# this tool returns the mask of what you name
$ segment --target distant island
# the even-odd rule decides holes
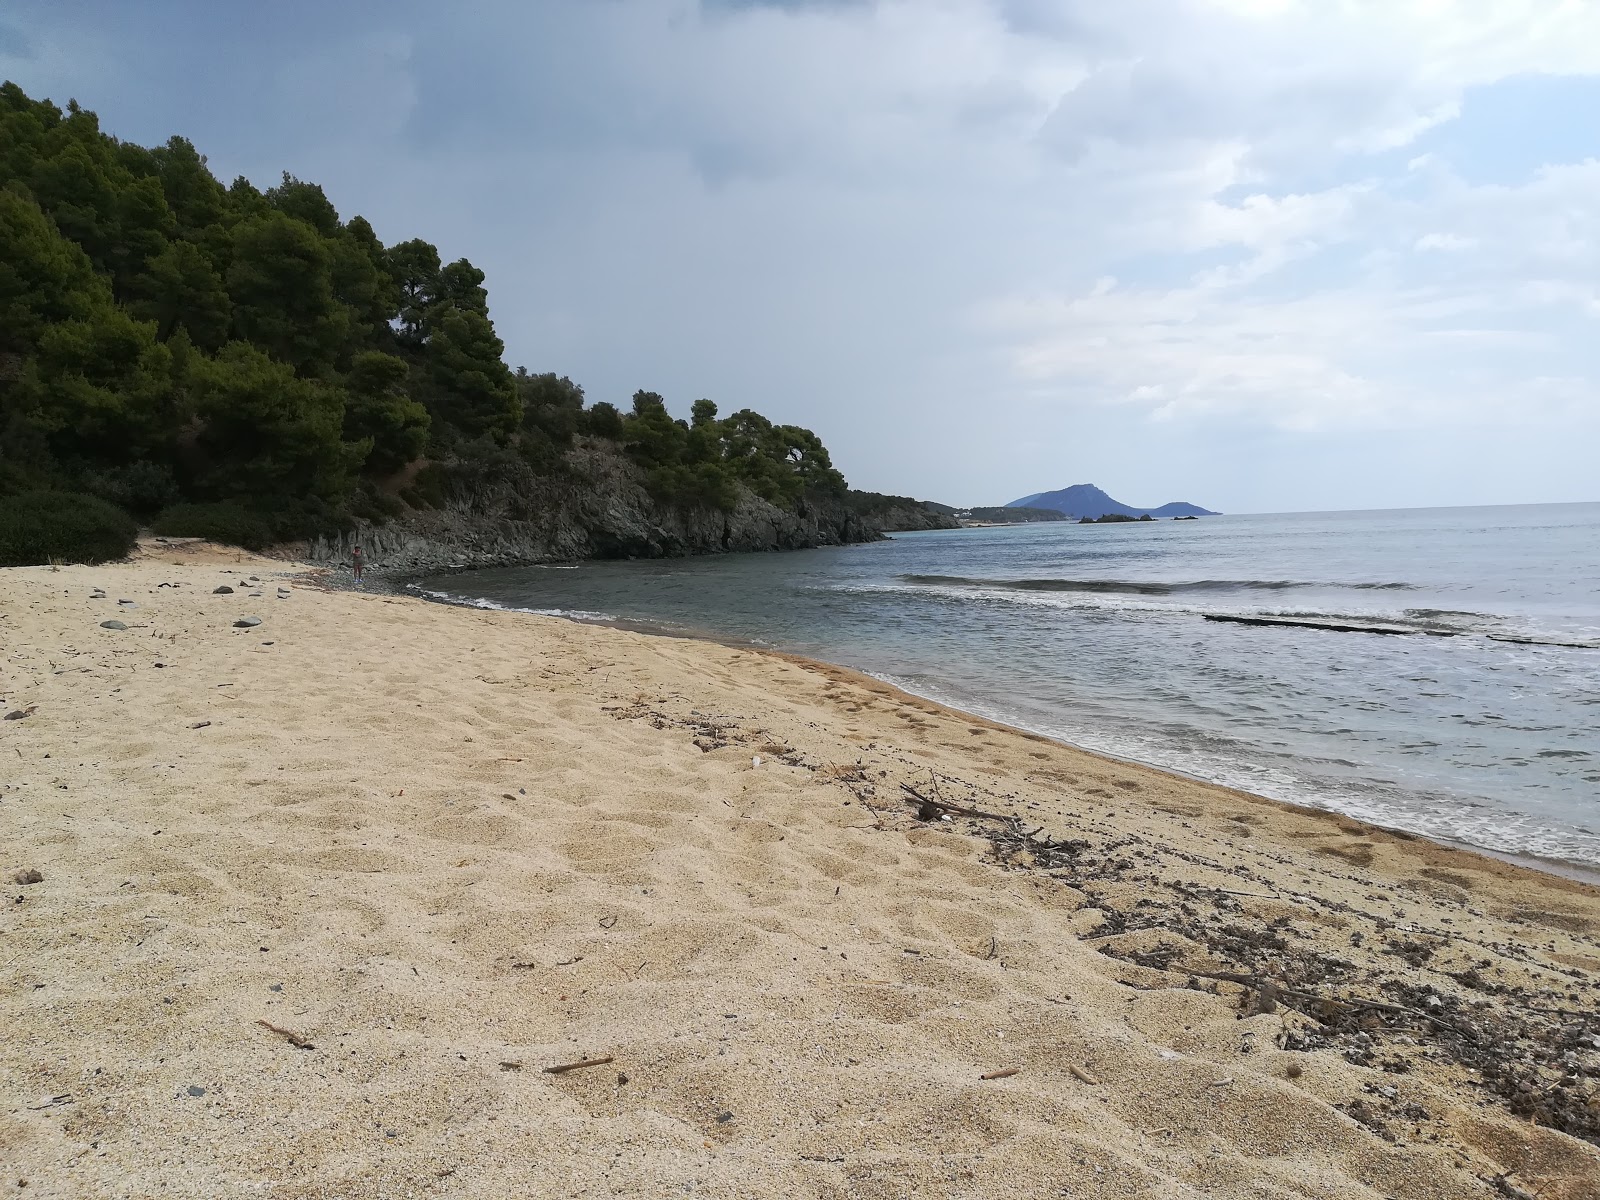
[[[1093,484],[1076,484],[1054,491],[1035,493],[1010,502],[1007,509],[1049,509],[1071,519],[1118,517],[1134,519],[1145,516],[1153,518],[1214,516],[1219,513],[1185,502],[1170,502],[1159,506],[1142,508],[1121,503]]]

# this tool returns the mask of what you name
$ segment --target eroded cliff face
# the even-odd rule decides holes
[[[310,562],[347,562],[352,545],[361,545],[367,562],[391,574],[418,575],[470,568],[598,558],[646,558],[704,554],[797,549],[874,541],[893,530],[953,527],[954,521],[918,506],[899,506],[864,515],[833,498],[806,499],[792,511],[778,508],[741,487],[738,505],[730,512],[660,504],[646,491],[636,468],[619,455],[583,448],[570,455],[572,470],[561,477],[490,481],[450,488],[439,506],[415,510],[385,525],[362,524],[346,534],[319,538],[294,551]]]

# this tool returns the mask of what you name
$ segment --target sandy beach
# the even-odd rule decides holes
[[[851,672],[752,650],[324,587],[308,569],[206,545],[146,546],[127,564],[0,570],[0,997],[0,1194],[48,1197],[1396,1197],[1600,1197],[1600,891],[1579,882],[1096,756],[951,711]]]

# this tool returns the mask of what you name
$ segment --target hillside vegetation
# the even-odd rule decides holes
[[[264,191],[242,177],[225,186],[193,145],[179,136],[147,149],[102,133],[96,115],[70,102],[64,110],[7,82],[0,90],[0,505],[24,494],[65,493],[94,497],[162,531],[212,536],[247,545],[333,534],[355,523],[398,519],[481,485],[530,492],[527,480],[561,480],[582,489],[575,446],[615,454],[658,505],[723,513],[754,497],[787,512],[817,499],[846,503],[846,484],[815,434],[744,409],[723,417],[711,400],[696,400],[689,420],[672,418],[661,395],[641,389],[624,412],[609,402],[587,403],[582,388],[563,376],[509,368],[490,313],[483,272],[466,259],[444,262],[436,246],[417,238],[386,246],[362,216],[342,217],[320,186],[289,176]]]

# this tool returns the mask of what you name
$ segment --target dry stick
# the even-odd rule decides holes
[[[1073,1076],[1085,1083],[1092,1085],[1100,1085],[1101,1081],[1085,1069],[1081,1068],[1074,1064],[1068,1064],[1068,1069]]]
[[[612,1063],[615,1059],[611,1056],[604,1056],[597,1058],[543,1068],[544,1073],[553,1074],[560,1074],[579,1069]]]
[[[274,1024],[263,1019],[258,1019],[256,1023],[270,1031],[280,1035],[287,1039],[291,1045],[299,1049],[310,1050],[315,1048],[313,1044],[300,1035],[286,1028]]]
[[[1011,823],[1015,818],[1005,815],[948,803],[941,800],[929,799],[909,784],[902,783],[900,787],[920,803],[954,814],[973,818],[995,820]]]
[[[980,1074],[980,1079],[985,1081],[1002,1079],[1016,1075],[1020,1072],[1020,1068],[1008,1068]]]
[[[1469,1036],[1456,1026],[1436,1016],[1409,1007],[1359,998],[1323,996],[1276,984],[1274,989],[1277,996],[1297,999],[1307,1003],[1343,1005],[1415,1017],[1452,1031],[1463,1037]],[[1259,991],[1263,988],[1258,977],[1229,973],[1206,972],[1184,968],[1168,968],[1173,970],[1204,978],[1210,978],[1232,983]]]

